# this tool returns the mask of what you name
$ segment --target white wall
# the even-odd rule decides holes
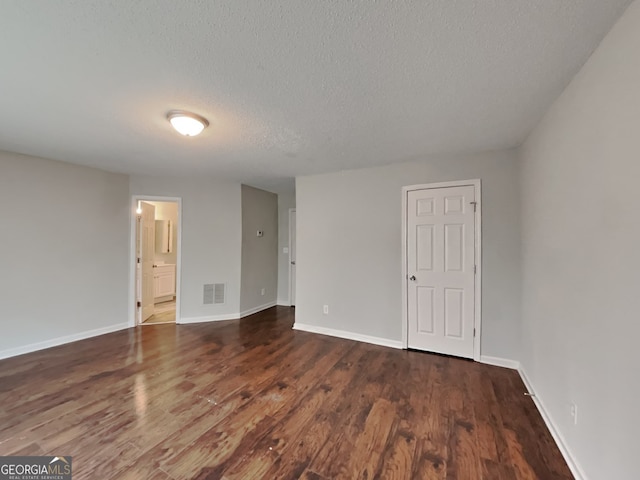
[[[638,448],[640,380],[638,350],[640,330],[640,220],[638,195],[640,179],[640,64],[637,51],[640,44],[640,3],[634,2],[589,61],[552,108],[522,148],[523,288],[523,366],[546,409],[588,479],[638,479]],[[578,425],[573,425],[570,415],[570,401],[578,404]]]
[[[282,252],[284,248],[289,248],[289,209],[295,208],[295,191],[288,193],[282,193],[278,194],[278,276],[277,303],[286,306],[290,305],[289,272],[289,253]]]
[[[45,342],[41,347],[56,343],[56,339],[82,336],[82,332],[127,327],[129,233],[128,200],[128,180],[126,176],[104,172],[96,169],[0,151],[0,316],[3,332],[0,336],[0,357],[32,350],[35,343]]]
[[[182,198],[182,251],[181,320],[198,319],[210,319],[220,316],[239,314],[240,309],[241,229],[241,189],[239,183],[221,182],[210,179],[167,178],[143,176],[132,176],[130,180],[130,195],[169,196]],[[203,305],[203,285],[209,283],[227,283],[226,303],[221,305]]]
[[[335,173],[296,178],[297,238],[297,266],[296,323],[335,329],[397,341],[401,339],[402,326],[401,263],[401,187],[407,185],[479,178],[482,182],[483,260],[483,315],[482,354],[516,360],[520,353],[520,291],[519,168],[514,152],[496,152]],[[330,314],[326,316],[321,313],[323,304],[329,305]]]
[[[278,237],[278,216],[277,195],[273,193],[242,184],[242,252],[240,310],[243,314],[261,309],[266,305],[272,306],[276,303],[278,267],[277,259]],[[263,236],[257,237],[257,230],[263,231]]]

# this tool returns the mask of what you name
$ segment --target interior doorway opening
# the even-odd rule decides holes
[[[289,211],[289,305],[295,308],[296,300],[296,234],[296,209],[292,207]]]
[[[133,325],[146,325],[179,322],[180,302],[181,203],[179,198],[167,197],[151,197],[133,196],[134,209],[132,234],[133,266]]]

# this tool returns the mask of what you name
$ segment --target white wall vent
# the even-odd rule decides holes
[[[216,283],[214,284],[205,284],[203,290],[203,304],[207,305],[212,304],[225,304],[225,283]]]

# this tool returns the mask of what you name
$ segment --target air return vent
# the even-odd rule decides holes
[[[225,304],[225,283],[216,283],[214,284],[205,284],[203,288],[203,304],[207,305],[210,304]]]

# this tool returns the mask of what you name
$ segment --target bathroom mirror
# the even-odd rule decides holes
[[[155,233],[156,237],[155,246],[156,253],[172,253],[173,249],[173,226],[171,220],[155,220]]]

